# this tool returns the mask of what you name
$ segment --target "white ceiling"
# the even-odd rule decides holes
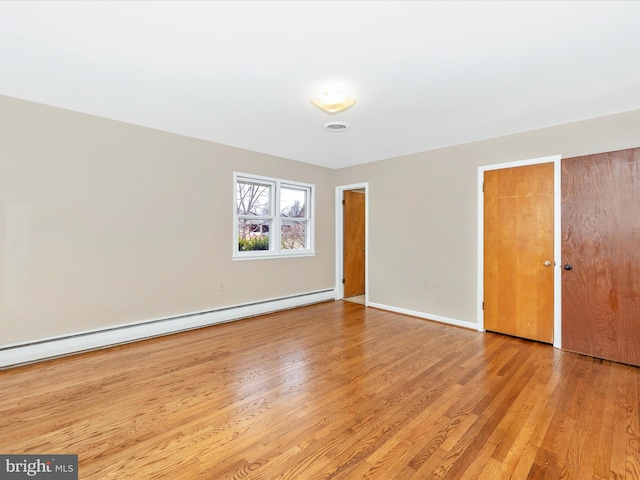
[[[347,166],[640,108],[640,2],[558,1],[467,2],[411,1],[322,1],[109,2],[0,1],[0,94],[7,95],[332,168]],[[358,103],[343,114],[329,116],[310,104],[310,99],[320,95],[325,84],[340,84]],[[324,131],[324,123],[334,120],[347,121],[352,128],[340,133]]]

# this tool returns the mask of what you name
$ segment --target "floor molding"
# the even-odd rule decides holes
[[[479,327],[477,323],[470,322],[451,318],[438,315],[421,312],[372,302],[369,302],[368,306],[392,312],[399,313],[442,323],[466,328],[478,331],[482,331]]]
[[[336,299],[334,288],[325,290],[296,295],[183,315],[157,319],[93,331],[75,333],[59,337],[35,340],[18,344],[0,346],[0,368],[11,367],[71,354],[83,352],[180,332],[264,314]]]

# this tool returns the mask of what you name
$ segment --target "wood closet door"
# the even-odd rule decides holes
[[[640,148],[628,150],[566,159],[562,160],[562,260],[564,269],[562,279],[562,348],[596,357],[640,366]]]
[[[553,253],[554,217],[554,163],[543,163],[524,166],[486,171],[484,177],[484,326],[487,330],[553,344],[554,322],[553,314],[554,296]]]

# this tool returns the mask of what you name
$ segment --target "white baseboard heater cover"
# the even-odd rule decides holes
[[[141,322],[92,331],[76,333],[53,338],[47,338],[16,344],[0,346],[0,368],[16,366],[33,362],[117,345],[185,331],[288,309],[336,299],[334,288],[222,308]]]

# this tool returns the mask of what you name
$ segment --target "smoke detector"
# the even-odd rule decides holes
[[[332,132],[340,132],[345,131],[351,127],[348,123],[339,121],[332,121],[327,123],[324,126],[325,130]]]

